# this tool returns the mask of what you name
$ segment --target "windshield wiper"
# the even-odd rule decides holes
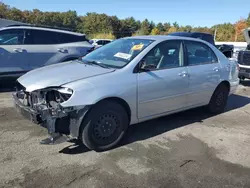
[[[110,69],[110,67],[101,63],[100,63],[96,61],[85,61],[85,62],[93,65],[97,65],[103,68],[107,68]]]

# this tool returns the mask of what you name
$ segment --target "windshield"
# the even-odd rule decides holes
[[[82,62],[97,62],[106,66],[114,68],[121,68],[128,64],[130,62],[141,52],[148,46],[153,42],[153,40],[143,39],[138,39],[128,38],[126,39],[119,39],[104,46],[95,50],[84,57],[82,58]]]

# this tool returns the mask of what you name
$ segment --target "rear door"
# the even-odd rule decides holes
[[[206,104],[208,103],[215,89],[218,85],[220,81],[220,75],[221,67],[215,54],[209,46],[204,43],[195,41],[190,41],[186,40],[185,43],[188,65],[188,71],[190,76],[189,79],[188,104],[190,106],[194,106]]]
[[[26,72],[29,68],[27,61],[26,63],[26,58],[27,52],[23,44],[24,38],[24,30],[22,29],[8,29],[0,31],[0,75],[1,77],[6,75],[10,76],[12,75],[16,77]]]
[[[29,64],[29,68],[30,70],[54,63],[58,63],[61,59],[68,54],[68,53],[67,49],[57,47],[59,43],[60,45],[60,40],[56,32],[34,29],[26,29],[25,32],[25,38],[24,43],[25,43],[24,47],[27,51],[27,61]]]

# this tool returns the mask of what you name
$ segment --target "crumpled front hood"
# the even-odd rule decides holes
[[[114,69],[108,69],[100,67],[96,65],[89,65],[81,63],[77,61],[71,61],[69,62],[61,63],[43,67],[31,71],[22,76],[18,79],[18,82],[26,88],[26,91],[30,92],[35,90],[42,89],[47,87],[60,86],[64,84],[78,80],[95,76],[108,73],[114,71]]]

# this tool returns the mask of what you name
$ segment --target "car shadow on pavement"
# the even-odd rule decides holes
[[[189,110],[171,115],[159,118],[145,122],[129,126],[129,127],[123,139],[120,143],[116,148],[130,144],[139,141],[148,139],[164,133],[181,127],[186,126],[193,123],[198,122],[202,123],[204,120],[213,116],[212,114],[208,113],[204,107],[200,107],[195,109]],[[250,98],[244,96],[236,95],[230,95],[227,106],[225,112],[237,109],[249,104],[250,102]],[[60,153],[67,154],[78,154],[83,153],[89,151],[89,149],[81,145],[77,141],[72,145],[67,147],[61,150]]]
[[[7,92],[11,92],[16,91],[16,85],[15,81],[7,81],[9,82],[0,83],[0,93]]]

